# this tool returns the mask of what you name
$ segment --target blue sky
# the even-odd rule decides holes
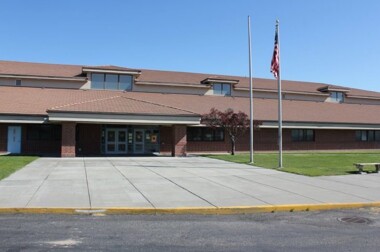
[[[273,78],[269,71],[274,39],[274,30],[276,17],[280,20],[281,62],[282,79],[320,82],[359,88],[380,91],[380,83],[378,79],[380,50],[378,45],[380,40],[378,24],[380,9],[380,1],[374,0],[270,0],[141,0],[137,1],[127,0],[90,1],[72,0],[23,0],[1,0],[0,5],[0,37],[0,60],[8,60],[70,64],[104,65],[109,64],[135,68],[168,70],[248,76],[247,35],[247,15],[251,16],[252,28],[253,77]]]

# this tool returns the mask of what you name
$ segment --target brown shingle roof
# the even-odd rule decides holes
[[[197,84],[201,85],[201,81],[210,77],[222,79],[236,80],[239,82],[235,86],[235,88],[249,88],[249,78],[245,77],[235,76],[221,75],[197,73],[178,72],[168,71],[149,70],[143,69],[140,76],[137,79],[137,81],[145,82],[168,83],[175,83],[191,85]],[[327,84],[321,83],[294,81],[282,80],[282,90],[286,91],[303,92],[320,94],[319,89],[327,86]],[[267,90],[277,90],[277,81],[274,79],[253,78],[253,88]],[[350,89],[349,96],[359,96],[380,97],[380,93],[370,91],[355,89]],[[332,85],[337,88],[347,89],[347,87]]]
[[[133,114],[156,115],[161,115],[184,116],[196,116],[196,114],[185,110],[164,105],[126,97],[122,94],[118,95],[100,99],[89,100],[87,101],[55,107],[48,109],[48,111],[57,112],[70,112],[93,113],[123,114]]]
[[[82,66],[78,65],[68,65],[56,64],[34,63],[25,62],[5,61],[0,61],[0,74],[13,75],[24,75],[33,76],[56,77],[74,77],[82,75]]]
[[[291,122],[312,122],[335,123],[375,124],[380,124],[380,111],[379,106],[373,105],[348,104],[344,103],[340,104],[334,103],[305,101],[283,100],[283,120]],[[230,97],[210,96],[188,95],[168,94],[138,93],[126,93],[125,96],[132,96],[137,99],[149,101],[157,103],[161,103],[191,111],[198,114],[208,113],[211,108],[214,107],[220,110],[224,110],[228,108],[232,108],[236,111],[242,111],[249,114],[249,99],[242,97]],[[277,99],[268,99],[254,98],[254,118],[258,120],[267,121],[277,121]]]
[[[167,94],[112,91],[48,89],[20,87],[0,87],[0,114],[41,115],[47,115],[47,110],[58,111],[77,112],[133,114],[153,114],[182,116],[207,113],[213,106],[221,111],[231,107],[236,111],[242,111],[249,114],[249,99],[241,97],[231,97]],[[380,124],[380,110],[378,105],[340,104],[319,102],[283,100],[283,120],[290,122],[312,122],[335,123],[372,124]],[[265,121],[277,121],[277,99],[261,99],[255,98],[254,103],[254,119]]]
[[[38,115],[47,115],[47,110],[54,111],[101,113],[137,114],[183,115],[194,115],[194,113],[178,108],[142,100],[134,99],[130,97],[125,97],[123,92],[99,90],[85,90],[54,89],[19,87],[0,87],[0,97],[3,97],[0,101],[0,114]]]
[[[82,90],[55,89],[41,88],[14,87],[0,87],[0,113],[13,114],[47,115],[46,110],[53,107],[80,102],[81,101],[99,99],[110,97],[115,95],[115,93],[107,91],[101,91],[91,90],[90,92]]]
[[[110,65],[104,66],[88,66],[72,65],[56,64],[34,63],[26,62],[4,61],[0,61],[0,74],[13,75],[26,75],[33,76],[56,77],[71,77],[82,76],[82,67],[89,68],[111,70],[134,71],[140,71],[140,70]],[[239,88],[249,88],[249,78],[245,77],[222,75],[198,73],[176,72],[172,71],[146,70],[141,70],[141,75],[137,78],[137,82],[168,83],[174,83],[186,85],[205,85],[200,83],[201,81],[210,77],[215,78],[237,80],[239,83],[234,87]],[[326,86],[328,84],[282,80],[282,87],[284,91],[289,91],[313,93],[320,93],[318,89]],[[269,79],[253,78],[253,87],[258,89],[273,90],[277,90],[277,82],[273,79]],[[380,98],[380,93],[369,91],[351,88],[347,96],[356,96],[375,97]],[[348,88],[335,85],[333,86],[346,89]]]

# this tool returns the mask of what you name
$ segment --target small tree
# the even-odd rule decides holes
[[[218,128],[218,127],[222,128],[226,131],[229,136],[231,143],[231,155],[235,155],[236,143],[239,137],[241,136],[249,129],[250,123],[248,115],[240,111],[236,113],[230,108],[223,112],[216,109],[212,108],[208,114],[202,115],[201,119],[201,123],[209,127],[214,128]],[[254,128],[256,128],[262,123],[258,121],[254,121]]]

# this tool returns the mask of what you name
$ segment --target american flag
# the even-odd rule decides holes
[[[271,72],[277,80],[278,77],[280,68],[279,53],[278,36],[278,31],[276,27],[275,39],[274,46],[274,50],[272,59],[271,64]]]

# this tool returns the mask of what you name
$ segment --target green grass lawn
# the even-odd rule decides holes
[[[38,158],[39,157],[25,156],[0,156],[0,180],[8,176],[14,172],[28,164]]]
[[[374,152],[364,153],[358,152],[356,153],[287,153],[283,154],[283,164],[284,168],[280,170],[287,172],[310,176],[337,175],[353,174],[358,171],[352,163],[368,162],[366,163],[376,162],[380,162],[380,152]],[[278,153],[254,153],[254,165],[257,166],[266,168],[275,169],[278,167]],[[227,154],[225,155],[206,155],[204,156],[228,161],[247,164],[249,163],[249,154],[238,154],[234,156]],[[365,170],[374,171],[375,167],[365,167]]]

